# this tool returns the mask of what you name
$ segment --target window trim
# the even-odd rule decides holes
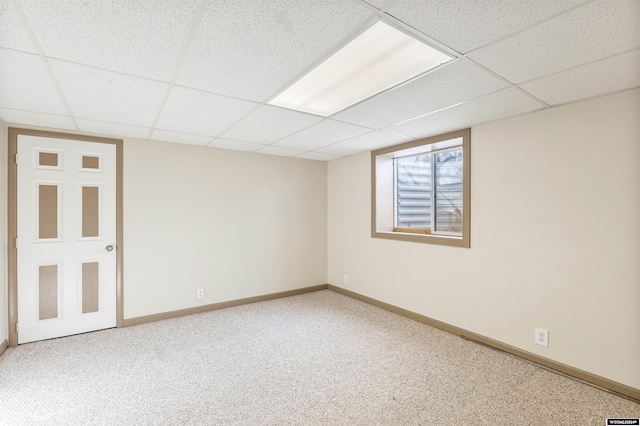
[[[371,152],[371,238],[377,238],[425,243],[468,248],[470,247],[471,189],[470,181],[471,161],[470,138],[471,128],[464,129],[376,150]],[[463,162],[463,232],[461,237],[438,234],[410,233],[403,230],[395,231],[395,207],[391,206],[394,210],[393,219],[389,231],[381,231],[377,229],[377,219],[379,206],[377,200],[377,185],[378,181],[377,158],[392,153],[418,147],[431,145],[457,138],[462,138]],[[434,147],[433,151],[439,151],[444,148]],[[395,190],[391,199],[395,201]],[[392,176],[394,183],[396,176]],[[389,207],[387,202],[384,207]]]

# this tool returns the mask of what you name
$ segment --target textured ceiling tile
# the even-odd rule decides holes
[[[263,105],[249,114],[222,135],[222,137],[235,140],[268,144],[276,141],[322,120],[324,118],[321,117],[267,105]]]
[[[306,153],[302,150],[286,148],[274,146],[267,146],[255,152],[257,152],[262,154],[266,154],[282,156],[289,156],[293,157]]]
[[[177,143],[191,145],[204,145],[208,144],[212,138],[203,136],[186,134],[182,133],[159,130],[155,129],[151,135],[151,139],[156,140]]]
[[[383,8],[389,14],[410,25],[436,40],[461,53],[467,53],[488,43],[506,36],[559,13],[585,1],[586,0],[529,0],[525,1],[503,0],[484,0],[480,1],[458,0],[406,0],[394,2]]]
[[[230,140],[222,139],[216,139],[208,146],[212,147],[231,150],[246,151],[255,151],[265,146],[265,145],[246,142]]]
[[[383,9],[385,6],[389,6],[394,0],[361,0],[379,9]]]
[[[640,86],[640,49],[603,60],[522,84],[520,87],[542,100],[552,105],[556,105],[598,96],[634,87]]]
[[[0,47],[4,47],[36,53],[38,52],[33,45],[28,33],[24,28],[17,12],[9,0],[0,0]]]
[[[341,157],[340,155],[336,155],[318,152],[308,152],[306,153],[298,156],[297,159],[298,158],[321,161],[328,161],[336,159]]]
[[[127,137],[134,138],[147,138],[151,130],[150,128],[131,126],[84,119],[77,119],[78,126],[81,131],[104,135],[119,138]]]
[[[362,152],[366,152],[385,147],[395,145],[401,143],[410,141],[412,139],[407,137],[379,131],[374,132],[363,135],[347,140],[320,149],[317,151],[346,156]]]
[[[178,84],[256,101],[263,101],[275,94],[316,61],[334,49],[348,36],[362,25],[372,14],[354,2],[339,0],[295,1],[283,0],[259,1],[217,0],[209,3],[179,76]]]
[[[504,88],[506,84],[468,61],[458,60],[399,87],[365,101],[333,116],[335,119],[378,129],[465,101]]]
[[[313,150],[362,134],[370,132],[370,129],[330,120],[325,120],[317,124],[288,137],[276,143],[275,145],[285,147],[306,150]]]
[[[65,62],[50,60],[51,65],[74,116],[84,118],[129,125],[145,127],[151,127],[158,111],[168,86],[167,84],[124,75]]]
[[[520,87],[535,96],[551,105],[557,105],[611,93],[630,88],[640,86],[640,49],[616,56],[546,77],[521,84]]]
[[[25,13],[46,55],[52,57],[159,80],[168,81],[175,69],[179,54],[192,22],[196,16],[197,0],[184,0],[178,1],[166,0],[144,1],[119,0],[99,1],[67,1],[30,0],[22,2]]]
[[[70,117],[57,115],[40,113],[28,111],[12,110],[13,109],[0,108],[0,119],[8,123],[52,128],[57,129],[76,130],[74,123]]]
[[[553,19],[507,39],[474,52],[469,57],[516,84],[534,79],[613,55],[640,47],[640,0],[599,0],[579,8],[571,12]]]
[[[157,124],[157,128],[179,132],[211,136],[217,136],[257,106],[255,103],[191,89],[179,87],[174,87],[164,107]]]
[[[53,83],[50,74],[39,56],[0,48],[0,107],[63,115],[68,115],[67,110]]]
[[[521,114],[541,109],[542,105],[515,89],[508,88],[466,103],[387,128],[386,131],[404,135],[414,138],[424,138],[468,127],[502,119]]]

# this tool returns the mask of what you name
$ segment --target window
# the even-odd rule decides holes
[[[459,131],[377,150],[372,152],[372,237],[465,247],[469,247],[470,191],[469,177],[470,165],[470,129]]]

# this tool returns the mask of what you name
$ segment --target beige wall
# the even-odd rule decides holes
[[[7,253],[6,249],[7,245],[7,150],[8,152],[7,141],[8,136],[6,124],[0,120],[0,201],[0,232],[0,345],[3,341],[8,340],[8,320],[7,269]]]
[[[299,159],[142,140],[124,140],[124,317],[129,318],[326,283],[327,263],[326,237],[326,163]],[[197,288],[205,288],[206,300],[195,300]]]
[[[370,238],[370,161],[368,153],[337,160],[327,163],[141,140],[125,139],[124,156],[125,319],[134,317],[326,283],[328,247],[328,282],[432,317],[540,355],[640,389],[640,261],[640,89],[472,128],[472,249],[464,249]],[[2,290],[0,295],[0,342],[6,338],[6,225],[0,230]],[[6,127],[0,123],[0,198],[6,200]],[[550,329],[550,348],[533,345],[534,326]],[[206,300],[196,301],[195,289],[206,288]],[[6,223],[6,201],[0,211],[0,223]],[[351,278],[347,286],[341,279],[346,273]]]
[[[640,192],[640,89],[613,95],[472,128],[472,204],[470,249],[376,239],[370,238],[370,157],[368,153],[331,161],[328,170],[328,221],[329,283],[390,303],[633,387],[640,387]],[[535,326],[550,330],[550,345],[547,349],[532,343]],[[343,284],[343,275],[349,275],[349,285]]]

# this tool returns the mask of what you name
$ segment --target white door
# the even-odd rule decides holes
[[[18,344],[115,327],[116,321],[116,145],[23,135],[19,135],[17,143],[18,154],[17,177],[17,254]]]

